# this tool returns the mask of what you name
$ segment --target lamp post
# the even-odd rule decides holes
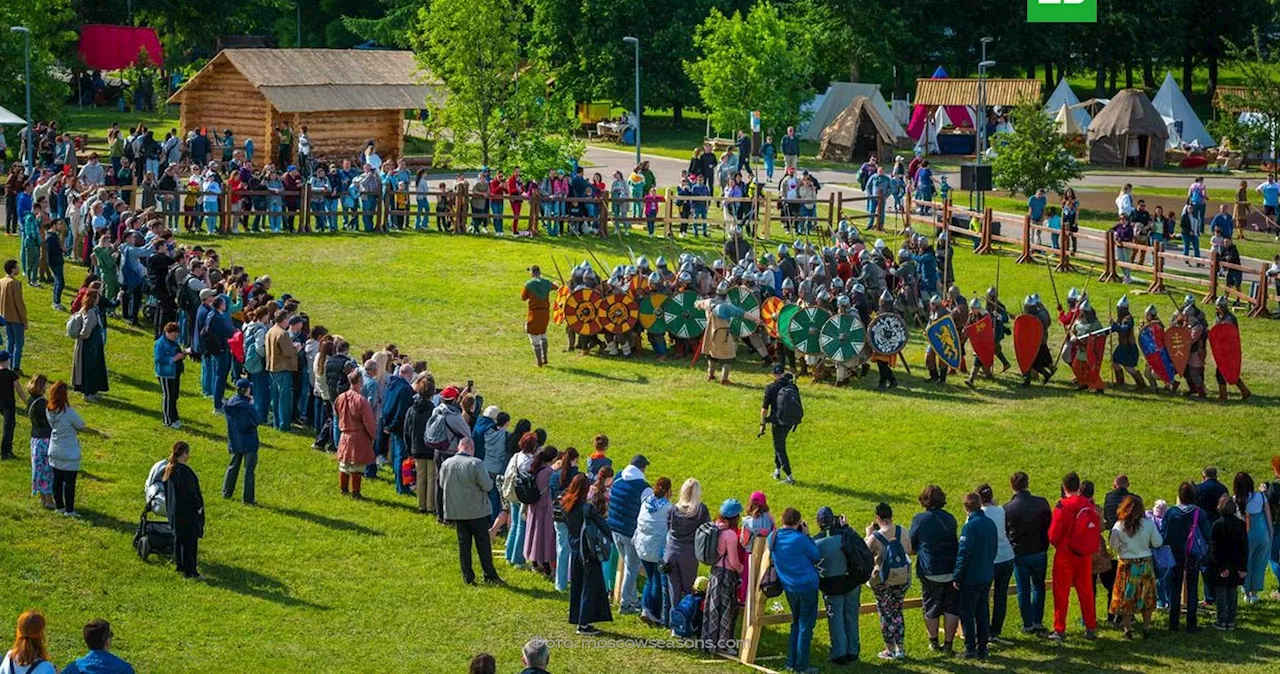
[[[627,36],[622,40],[634,46],[635,59],[634,80],[635,104],[635,156],[637,165],[641,164],[641,120],[640,81],[639,42],[637,37]]]
[[[9,29],[15,33],[22,33],[24,40],[26,118],[25,144],[27,148],[27,170],[29,175],[33,171],[34,161],[33,123],[32,118],[31,91],[32,86],[31,79],[30,44],[30,30],[24,26],[14,26]]]
[[[985,59],[986,45],[993,40],[987,36],[981,39],[982,45],[983,60],[978,64],[979,80],[979,126],[977,140],[977,152],[975,160],[975,170],[982,165],[987,143],[987,97],[986,72],[995,67],[996,61]],[[980,184],[977,196],[977,210],[983,211],[985,207],[985,193]]]

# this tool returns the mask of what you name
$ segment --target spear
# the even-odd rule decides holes
[[[557,273],[557,275],[560,280],[562,286],[565,285],[565,281],[556,261],[553,256],[552,260],[554,267]]]

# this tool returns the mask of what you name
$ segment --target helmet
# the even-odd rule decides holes
[[[797,239],[792,244],[792,250],[800,251],[804,249],[804,245],[803,240]]]
[[[837,299],[837,304],[841,307],[847,307],[851,306],[851,302],[850,298],[846,295],[840,294]]]
[[[817,293],[816,299],[820,302],[826,302],[831,300],[831,296],[829,292],[824,288]]]
[[[896,257],[900,261],[904,260],[910,257],[910,251],[905,247],[899,249]]]
[[[691,261],[692,257],[689,253],[681,253],[678,259],[678,263],[681,265]]]
[[[1129,308],[1129,299],[1127,295],[1124,295],[1117,301],[1116,308],[1126,310]]]
[[[618,265],[613,269],[612,273],[612,277],[617,278],[622,276],[626,273],[626,269],[623,265]]]
[[[629,265],[625,267],[624,273],[628,276],[634,276],[637,272],[637,266]]]
[[[1024,300],[1023,305],[1025,307],[1034,307],[1036,303],[1036,298],[1032,295],[1027,295]]]
[[[778,245],[777,253],[779,256],[788,254],[789,250],[787,245],[784,243]]]
[[[659,285],[661,282],[661,275],[656,271],[649,274],[648,279],[649,284],[655,286]]]
[[[727,295],[729,288],[729,283],[726,281],[721,281],[716,290],[716,294],[722,296]]]
[[[882,293],[878,299],[882,302],[892,302],[893,298],[892,294],[886,289]]]
[[[859,263],[865,263],[869,256],[869,254],[865,247],[859,251],[858,258]]]
[[[844,281],[840,277],[836,277],[832,279],[831,284],[832,288],[836,290],[844,290],[845,286]]]
[[[775,258],[773,254],[764,254],[761,259],[762,263],[766,265],[773,265],[775,262]]]
[[[1223,310],[1227,310],[1229,306],[1228,300],[1225,294],[1219,295],[1215,302],[1215,306],[1219,309]]]
[[[1148,317],[1154,318],[1158,316],[1158,310],[1155,304],[1149,304],[1145,310],[1145,315]]]
[[[874,244],[874,248],[878,250],[882,250],[886,248],[887,244],[885,243],[883,239],[877,239]]]
[[[717,271],[722,271],[725,267],[723,259],[716,259],[713,263],[712,268]]]
[[[1195,305],[1195,299],[1193,295],[1189,293],[1185,295],[1183,302],[1183,307],[1189,307]]]
[[[843,218],[838,222],[838,230],[842,232],[847,232],[850,226],[849,221]]]
[[[1092,303],[1087,300],[1081,302],[1080,307],[1081,311],[1085,313],[1094,313],[1094,308],[1092,305]]]
[[[983,304],[980,299],[975,297],[969,301],[969,308],[973,310],[980,310],[983,308]]]
[[[1072,287],[1067,294],[1067,299],[1068,303],[1073,303],[1080,299],[1080,292],[1076,287]]]
[[[757,282],[757,275],[753,272],[749,271],[745,271],[742,275],[743,282],[749,285],[753,284]]]
[[[584,274],[584,281],[590,284],[594,284],[599,280],[597,275],[593,269],[587,269]]]
[[[961,294],[958,285],[952,284],[947,291],[948,296],[955,297],[959,296]]]
[[[664,268],[668,265],[665,256],[659,256],[656,261],[657,268]]]
[[[795,285],[791,278],[785,278],[781,286],[782,290],[795,290]]]
[[[681,271],[677,278],[679,283],[688,284],[692,283],[693,279],[692,275],[686,271]]]
[[[642,269],[649,269],[649,263],[646,257],[642,256],[637,259],[635,263],[637,268]]]
[[[1041,299],[1037,293],[1032,293],[1029,297],[1032,301],[1034,305],[1039,305],[1042,303]]]
[[[991,300],[995,300],[998,296],[998,292],[995,287],[989,287],[986,292],[986,297]]]
[[[948,242],[948,235],[946,231],[944,231],[938,235],[936,239],[937,243],[942,244]]]
[[[852,288],[852,292],[857,293],[865,293],[865,286],[860,283],[855,283]]]

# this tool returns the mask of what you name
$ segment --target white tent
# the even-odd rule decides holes
[[[909,100],[899,99],[893,99],[890,104],[894,117],[905,129],[905,125],[909,123],[911,112],[911,106]]]
[[[1177,85],[1171,73],[1166,71],[1166,76],[1152,103],[1162,117],[1173,121],[1169,126],[1168,148],[1176,148],[1183,144],[1197,144],[1202,148],[1214,147],[1217,143],[1210,135]]]
[[[1055,124],[1058,131],[1067,136],[1081,135],[1086,131],[1079,122],[1077,117],[1073,112],[1068,104],[1064,103],[1058,109],[1055,118]]]
[[[813,120],[813,116],[823,104],[827,96],[826,92],[818,94],[810,101],[801,105],[800,110],[801,118],[807,120],[800,123],[797,128],[798,134],[802,137],[807,137],[807,132],[811,125]]]
[[[819,141],[824,130],[861,95],[868,98],[878,114],[887,122],[896,139],[906,138],[905,128],[899,123],[880,92],[880,85],[875,84],[840,82],[832,82],[825,93],[819,95],[809,104],[815,106],[814,112],[801,136],[804,140]]]
[[[2,107],[0,107],[0,124],[7,125],[20,124],[25,125],[25,119],[17,115]]]
[[[1074,119],[1074,126],[1080,129],[1072,133],[1084,133],[1093,119],[1087,110],[1079,106],[1080,101],[1063,77],[1049,98],[1044,108],[1047,115],[1056,116],[1060,114],[1060,110],[1065,104],[1070,110],[1070,114]]]

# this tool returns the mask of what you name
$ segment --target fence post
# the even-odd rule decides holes
[[[979,244],[974,253],[983,255],[991,253],[993,244],[992,237],[993,210],[989,207],[984,208],[980,222],[980,229]]]
[[[1062,272],[1067,272],[1073,270],[1070,260],[1070,242],[1068,239],[1068,230],[1064,229],[1059,230],[1059,262],[1055,270]]]
[[[1155,241],[1152,246],[1153,250],[1153,277],[1152,282],[1148,288],[1148,293],[1164,293],[1164,285],[1161,278],[1165,264],[1163,258],[1164,244],[1160,241]]]
[[[608,193],[603,193],[600,198],[600,225],[602,236],[608,236],[610,220],[609,221],[612,196]]]
[[[1105,248],[1104,253],[1104,267],[1103,271],[1097,279],[1101,282],[1110,282],[1116,280],[1116,244],[1114,238],[1114,234],[1109,230],[1104,233]]]
[[[762,537],[757,537],[753,542],[753,546],[748,562],[748,581],[739,656],[740,663],[754,665],[759,644],[763,631],[761,620],[764,614],[765,602],[759,588],[759,579],[767,562],[768,552]]]
[[[1020,255],[1016,262],[1019,264],[1029,264],[1034,262],[1031,247],[1031,221],[1029,213],[1023,216],[1022,237],[1022,246]]]
[[[835,201],[835,206],[836,214],[835,221],[837,223],[843,220],[843,203],[844,199],[843,192],[837,192],[833,194]]]
[[[231,234],[231,200],[229,192],[225,191],[219,195],[219,215],[218,219],[219,223],[219,228],[222,234]]]
[[[667,188],[665,196],[663,223],[664,227],[664,236],[667,238],[673,238],[673,233],[671,224],[671,220],[673,205],[672,193],[671,188]]]
[[[309,183],[303,183],[300,187],[300,206],[301,214],[297,232],[302,233],[310,231],[309,225],[310,211],[310,188]]]
[[[913,198],[911,190],[907,190],[906,194],[904,220],[906,229],[910,229],[912,226],[912,217],[914,209]]]
[[[1252,310],[1248,313],[1248,317],[1260,317],[1268,315],[1266,306],[1268,301],[1269,289],[1268,290],[1269,281],[1267,277],[1268,265],[1264,262],[1259,269],[1259,279],[1258,288],[1256,292],[1256,304]]]
[[[826,238],[830,238],[834,232],[838,214],[838,208],[836,196],[838,193],[834,192],[829,195],[828,206],[828,225],[826,234]]]
[[[534,193],[528,201],[529,207],[529,218],[528,225],[531,238],[536,236],[538,231],[538,221],[540,214],[540,193]]]
[[[1209,287],[1202,301],[1203,303],[1210,304],[1215,301],[1218,293],[1219,283],[1219,275],[1220,265],[1216,249],[1211,249],[1209,257]]]
[[[375,231],[386,233],[387,229],[387,219],[388,215],[387,200],[384,193],[380,191],[377,195],[376,206],[376,214]],[[464,217],[464,228],[465,230],[465,214]],[[469,202],[465,202],[469,207]]]
[[[942,217],[942,221],[940,226],[941,232],[946,232],[951,221],[951,213],[952,205],[950,197],[943,202]],[[950,240],[950,236],[948,234],[948,240]]]
[[[772,214],[772,208],[773,200],[769,198],[765,195],[762,200],[763,204],[764,216],[762,220],[761,228],[763,231],[762,238],[766,240],[770,238]]]

